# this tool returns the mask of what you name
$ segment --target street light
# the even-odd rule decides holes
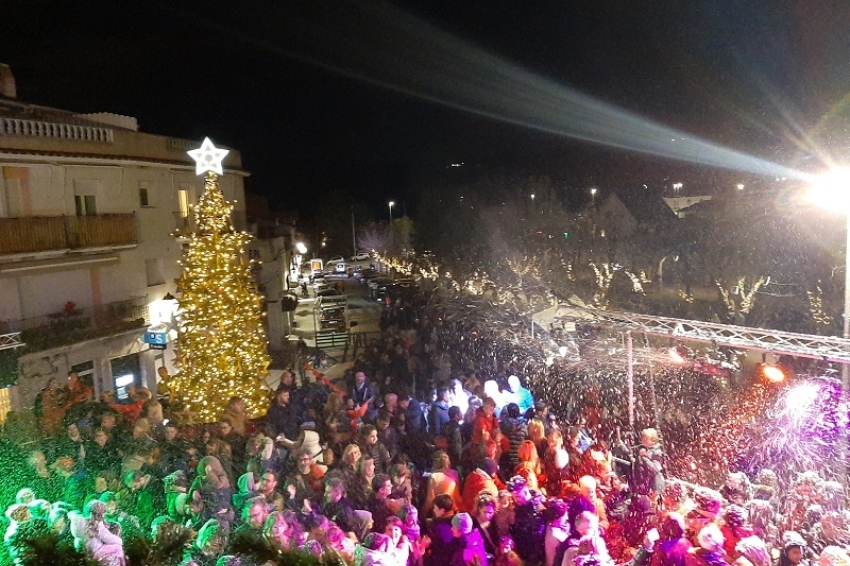
[[[306,245],[302,242],[298,242],[297,244],[296,242],[296,251],[300,254],[306,254],[308,250],[307,249]]]
[[[389,215],[390,225],[392,222],[392,209],[395,204],[395,202],[391,200],[391,201],[388,202],[389,210]]]

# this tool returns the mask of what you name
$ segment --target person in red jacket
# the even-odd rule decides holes
[[[478,494],[482,491],[486,491],[491,492],[494,498],[498,497],[499,487],[497,483],[498,464],[494,459],[486,458],[479,463],[478,467],[469,474],[465,479],[461,499],[461,511],[475,513],[477,509]]]
[[[482,447],[487,441],[492,440],[498,444],[501,439],[501,434],[499,426],[499,419],[495,416],[496,406],[496,401],[491,397],[487,397],[483,402],[483,406],[477,409],[473,427],[471,443],[473,447]],[[483,457],[483,454],[477,454],[478,457]]]

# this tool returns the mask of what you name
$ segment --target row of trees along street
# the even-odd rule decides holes
[[[801,206],[790,197],[777,198],[778,191],[766,191],[757,195],[742,193],[717,194],[686,219],[677,217],[662,199],[661,192],[635,186],[616,193],[629,213],[623,213],[612,192],[603,190],[584,203],[569,203],[560,187],[544,176],[515,180],[504,178],[459,186],[443,185],[421,190],[414,217],[394,220],[391,235],[386,221],[367,223],[358,233],[358,246],[412,261],[415,271],[428,270],[442,285],[477,294],[495,293],[530,304],[574,295],[597,307],[817,334],[839,334],[843,287],[843,218],[833,218]]]

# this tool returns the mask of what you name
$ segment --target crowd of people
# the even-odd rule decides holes
[[[850,523],[842,485],[807,471],[789,485],[767,468],[752,477],[736,471],[714,489],[669,477],[660,431],[646,427],[633,447],[601,419],[598,404],[589,403],[566,421],[535,400],[516,364],[492,365],[485,370],[445,362],[446,332],[416,320],[418,332],[388,332],[362,352],[342,383],[329,382],[308,366],[302,378],[285,371],[263,420],[248,420],[241,398],[230,399],[218,422],[203,426],[180,425],[170,417],[167,401],[136,390],[131,404],[96,400],[75,375],[67,384],[51,383],[40,396],[39,411],[43,440],[20,447],[22,467],[16,474],[13,500],[7,501],[5,547],[10,563],[35,564],[33,540],[46,536],[104,566],[132,565],[128,544],[132,540],[181,540],[179,565],[277,564],[292,552],[358,566],[536,566],[799,566],[817,559],[822,566],[849,565]]]

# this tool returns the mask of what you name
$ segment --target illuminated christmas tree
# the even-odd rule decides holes
[[[250,234],[235,230],[231,218],[232,204],[225,200],[218,184],[218,176],[223,173],[221,162],[228,151],[217,149],[207,137],[200,149],[188,152],[197,162],[196,173],[206,175],[203,195],[194,209],[196,228],[190,236],[181,264],[183,271],[178,283],[177,352],[179,371],[171,382],[171,397],[185,418],[205,423],[218,420],[231,396],[240,396],[245,399],[247,413],[252,417],[263,415],[267,407],[269,390],[265,380],[270,362],[263,324],[262,301],[251,272],[251,262],[245,258],[245,247],[251,238]]]

